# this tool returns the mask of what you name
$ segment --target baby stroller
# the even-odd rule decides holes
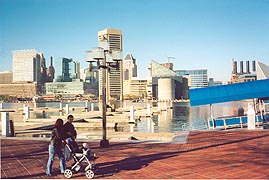
[[[86,143],[83,143],[83,145],[82,149],[75,148],[77,147],[77,146],[74,141],[70,138],[68,138],[64,140],[65,147],[64,148],[65,161],[69,161],[73,156],[74,162],[70,168],[70,169],[67,168],[64,173],[64,176],[67,178],[71,178],[73,174],[73,173],[78,172],[82,170],[84,170],[85,174],[87,178],[93,178],[97,169],[96,166],[96,159],[98,158],[95,153],[92,153],[90,148],[88,148]]]

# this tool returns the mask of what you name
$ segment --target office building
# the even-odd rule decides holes
[[[125,80],[124,81],[124,87],[123,91],[124,97],[125,99],[132,98],[143,98],[147,97],[147,85],[148,83],[146,79],[132,78],[133,79]]]
[[[189,87],[190,88],[198,88],[207,87],[208,85],[208,77],[207,70],[205,69],[199,69],[195,70],[175,70],[175,72],[179,75],[184,77],[188,79]]]
[[[224,82],[220,81],[214,81],[214,78],[209,78],[208,86],[211,87],[209,86],[214,86],[223,85]]]
[[[55,69],[53,65],[53,58],[51,55],[50,61],[50,65],[47,69],[46,78],[47,76],[46,81],[47,82],[53,82],[55,71]]]
[[[13,73],[11,72],[0,72],[0,85],[3,84],[8,84],[12,83],[13,79]]]
[[[73,61],[73,59],[69,58],[56,58],[54,62],[54,82],[71,82],[74,80],[79,79],[80,69],[79,70],[80,65],[79,64],[81,63]]]
[[[54,61],[54,66],[52,66],[52,59],[51,57],[51,62],[50,69],[47,71],[51,73],[52,75],[54,71],[54,77],[53,82],[47,82],[46,85],[46,94],[49,95],[57,95],[74,97],[77,95],[86,95],[88,94],[97,95],[97,91],[98,89],[95,84],[93,84],[89,82],[82,82],[80,73],[80,63],[70,58],[66,58],[60,57],[62,58],[56,58]]]
[[[133,77],[137,77],[137,69],[136,60],[131,53],[127,53],[125,56],[125,58],[123,60],[123,79],[125,80],[129,80],[133,78]]]
[[[111,67],[107,76],[108,80],[107,81],[108,85],[107,86],[107,96],[109,100],[112,99],[123,99],[123,78],[122,61],[119,62],[119,67]],[[108,45],[107,49],[111,52],[112,50],[122,51],[122,32],[121,30],[109,29],[105,29],[98,32],[98,43],[101,48],[104,44]],[[99,99],[101,99],[102,93],[102,71],[99,71]],[[115,66],[115,61],[114,64]]]
[[[121,30],[109,29],[105,29],[98,32],[98,43],[102,42],[103,41],[109,42],[109,44],[107,45],[109,45],[108,49],[111,50],[122,50],[122,32]]]
[[[61,96],[72,95],[74,98],[75,96],[76,95],[85,95],[89,94],[96,95],[97,93],[97,87],[91,84],[86,82],[82,82],[78,79],[76,80],[71,81],[73,82],[58,82],[46,83],[46,94],[49,95],[63,95]]]
[[[45,60],[43,54],[33,49],[29,49],[31,50],[15,50],[12,52],[13,58],[13,82],[34,82],[38,85],[42,85],[40,84],[45,83],[41,81],[45,78],[44,77]]]
[[[44,85],[46,81],[46,68],[45,59],[42,52],[39,52],[34,49],[30,49],[28,50],[16,50],[12,51],[13,61],[13,83],[9,85],[6,85],[6,89],[7,91],[10,86],[10,95],[17,94],[17,96],[22,96],[29,97],[40,94],[44,93]]]
[[[13,96],[19,98],[31,98],[35,96],[40,94],[41,91],[40,86],[37,86],[36,83],[28,82],[20,82],[20,83],[2,84],[0,84],[0,95],[4,95]]]

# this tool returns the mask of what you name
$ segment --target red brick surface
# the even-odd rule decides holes
[[[204,131],[190,132],[187,143],[185,144],[161,143],[152,143],[138,142],[134,143],[120,142],[110,142],[109,148],[99,148],[99,142],[88,142],[93,150],[100,157],[97,161],[99,169],[94,178],[97,179],[191,179],[269,179],[269,131],[246,131],[214,131],[208,132]],[[14,178],[18,179],[25,178],[29,179],[38,178],[48,178],[45,174],[45,169],[48,156],[48,141],[18,139],[10,138],[1,138],[1,178]],[[59,162],[56,157],[53,167],[54,176],[50,178],[61,179],[66,177],[59,173]],[[72,178],[82,179],[86,178],[83,173],[75,173]],[[68,162],[69,167],[71,162]]]

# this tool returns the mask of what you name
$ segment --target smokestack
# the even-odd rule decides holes
[[[249,61],[246,61],[246,72],[249,73],[250,73]]]
[[[255,72],[256,70],[256,65],[255,61],[252,61],[252,71]]]
[[[237,74],[237,62],[236,60],[235,62],[233,58],[233,70],[232,73],[235,74]]]
[[[50,66],[53,66],[53,57],[51,55],[50,60]]]
[[[240,61],[240,73],[243,74],[244,73],[243,66],[243,61]]]

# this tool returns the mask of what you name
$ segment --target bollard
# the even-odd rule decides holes
[[[85,111],[88,112],[88,102],[85,102]]]
[[[46,118],[46,113],[44,109],[42,112],[42,118]]]
[[[62,107],[62,102],[60,102],[59,105],[59,109],[61,112],[63,108]]]
[[[23,110],[24,116],[24,121],[28,121],[26,120],[30,119],[30,110],[29,106],[25,105],[24,106]]]
[[[149,132],[154,133],[154,123],[152,118],[151,121],[151,125],[150,129],[151,131]]]
[[[9,113],[7,112],[1,112],[2,127],[2,136],[4,136],[8,137],[10,135],[9,132]]]
[[[12,137],[16,137],[15,136],[14,124],[12,120],[9,121],[10,125],[10,134],[8,134]]]
[[[130,124],[130,132],[134,132],[134,124]]]
[[[70,105],[66,104],[66,114],[69,114],[69,106]]]
[[[3,103],[1,101],[0,105],[0,109],[3,109]]]
[[[135,122],[134,119],[134,106],[130,106],[130,121],[128,121],[134,123]]]
[[[91,103],[91,111],[94,111],[94,103]]]
[[[248,105],[247,119],[248,119],[247,125],[248,123],[248,130],[253,129],[255,129],[255,112],[252,104],[250,102]]]
[[[37,104],[38,103],[34,102],[34,108],[37,108]]]
[[[117,105],[113,104],[111,106],[111,112],[115,112],[116,110],[116,106]]]

